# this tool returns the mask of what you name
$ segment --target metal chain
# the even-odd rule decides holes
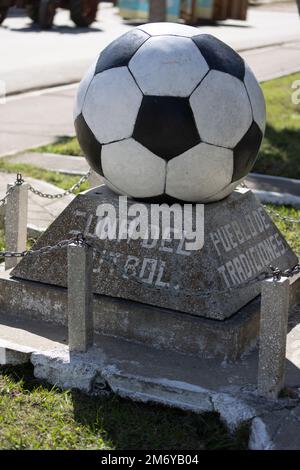
[[[114,268],[120,276],[124,276],[124,275],[145,288],[151,290],[168,290],[177,295],[180,293],[188,296],[207,297],[215,295],[225,294],[235,290],[247,287],[267,279],[272,279],[275,281],[279,280],[283,277],[292,277],[300,272],[300,263],[291,268],[285,270],[281,270],[277,267],[269,266],[268,269],[262,272],[255,277],[251,278],[248,280],[235,286],[228,288],[203,291],[197,291],[193,289],[188,289],[180,290],[174,286],[153,286],[146,284],[140,279],[133,274],[126,272],[117,266],[114,262],[112,266],[112,258],[104,255],[102,250],[98,248],[92,240],[87,241],[82,234],[80,234],[81,242],[100,254],[101,254],[101,259],[106,264]]]
[[[275,210],[265,205],[263,205],[263,206],[269,214],[274,216],[279,219],[285,222],[296,224],[300,224],[300,219],[296,219],[288,216],[283,216]]]
[[[0,199],[0,208],[5,205],[8,197],[11,192],[12,192],[13,186],[9,188],[2,199]]]
[[[78,236],[65,240],[62,240],[53,245],[48,245],[35,250],[25,250],[20,252],[8,251],[0,251],[0,258],[7,258],[16,257],[14,258],[25,257],[26,255],[45,254],[54,251],[54,250],[64,248],[72,244],[76,244],[78,245],[82,243],[82,242]]]
[[[78,189],[79,189],[82,184],[89,178],[91,171],[90,169],[86,174],[81,177],[77,183],[76,183],[70,188],[62,193],[54,194],[44,193],[36,189],[31,185],[29,185],[29,190],[34,194],[40,197],[50,199],[60,199],[64,197],[72,194]]]
[[[66,248],[68,246],[72,244],[81,245],[85,245],[97,252],[101,254],[101,259],[108,265],[116,270],[119,275],[125,276],[136,283],[141,285],[145,289],[153,290],[160,291],[158,290],[171,291],[174,295],[183,294],[187,296],[206,297],[228,293],[235,290],[247,287],[267,279],[279,280],[283,277],[291,277],[299,273],[300,273],[300,263],[291,268],[285,270],[281,270],[276,267],[269,266],[268,269],[262,272],[255,277],[236,286],[224,289],[218,289],[203,291],[198,291],[191,289],[180,290],[174,286],[151,286],[146,284],[134,274],[130,274],[127,269],[126,272],[113,263],[112,262],[112,258],[104,255],[102,250],[97,247],[91,240],[87,241],[82,234],[78,234],[77,236],[70,239],[60,241],[54,245],[50,245],[42,247],[36,250],[27,250],[20,252],[4,251],[0,252],[0,257],[8,258],[13,257],[23,257],[38,254],[46,254],[58,249]]]
[[[296,219],[288,216],[283,216],[278,212],[275,210],[264,204],[263,205],[264,209],[271,215],[285,222],[291,223],[294,224],[300,224],[300,219]],[[245,182],[245,180],[239,184],[241,187],[249,189],[249,188]]]
[[[13,185],[11,185],[7,191],[2,199],[0,199],[0,208],[6,204],[8,196],[12,193],[15,187],[20,185],[23,184],[24,181],[21,174],[18,173],[17,176],[17,178]]]

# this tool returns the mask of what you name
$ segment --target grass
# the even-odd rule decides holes
[[[38,168],[30,164],[12,163],[5,159],[0,159],[0,171],[4,171],[15,175],[20,172],[24,177],[28,176],[33,178],[42,180],[49,183],[53,184],[60,188],[64,190],[69,189],[73,185],[79,180],[78,176],[67,175],[59,173]],[[75,192],[75,194],[79,192],[83,191],[89,188],[89,184],[90,183],[86,182],[81,185],[80,189]]]
[[[300,223],[297,224],[283,221],[273,215],[272,217],[275,223],[279,229],[284,235],[286,239],[297,255],[300,260]],[[283,217],[286,217],[298,220],[300,221],[300,210],[297,210],[291,207],[281,206],[280,207],[276,206],[268,205],[269,208],[276,211],[278,213]]]
[[[300,80],[300,72],[289,76],[262,83],[262,88],[265,96],[267,108],[267,122],[266,133],[254,171],[259,173],[296,178],[300,178],[300,105],[293,104],[291,97],[293,91],[291,87],[292,83],[296,80]],[[82,155],[77,139],[64,137],[56,143],[44,146],[34,150],[42,152],[56,153],[70,155]]]
[[[243,426],[235,436],[230,436],[221,422],[218,415],[214,413],[208,413],[197,415],[168,408],[131,402],[112,395],[105,397],[89,397],[77,391],[63,391],[36,380],[33,376],[31,366],[21,367],[0,367],[0,449],[104,449],[108,450],[153,449],[193,450],[208,449],[245,449],[248,441],[248,426]]]
[[[289,76],[263,83],[262,86],[267,105],[267,123],[266,132],[258,160],[254,168],[256,172],[278,176],[282,176],[294,178],[300,178],[300,141],[299,137],[300,131],[300,105],[293,104],[291,97],[293,91],[291,87],[293,82],[300,79],[300,72]]]
[[[32,151],[44,153],[50,153],[67,155],[76,156],[82,156],[83,153],[78,143],[78,140],[74,137],[61,137],[56,143],[52,144],[45,145],[37,148],[32,149]]]

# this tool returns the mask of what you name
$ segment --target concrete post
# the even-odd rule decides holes
[[[23,183],[15,186],[8,196],[6,204],[5,215],[5,246],[6,251],[16,251],[18,252],[26,250],[27,234],[28,201],[28,185]],[[20,258],[12,257],[10,258],[5,258],[5,269],[7,270],[15,267],[20,260]],[[8,185],[8,189],[12,187],[12,185]]]
[[[284,385],[286,348],[288,315],[289,307],[289,278],[281,278],[281,280],[276,281],[269,279],[262,282],[261,307],[259,351],[258,376],[258,392],[262,395],[271,398],[277,398]]]
[[[68,247],[68,318],[69,352],[86,352],[93,344],[93,310],[92,305],[93,301],[92,280],[93,254],[92,249],[84,245],[79,245],[73,244]]]
[[[103,184],[103,180],[101,176],[97,174],[94,170],[91,169],[90,175],[88,180],[91,188],[101,186],[99,185]]]
[[[166,12],[167,4],[166,0],[150,0],[149,9],[149,22],[162,22],[166,21]]]

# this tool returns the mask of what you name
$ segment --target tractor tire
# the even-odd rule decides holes
[[[26,10],[27,16],[31,19],[33,23],[38,23],[39,19],[39,5],[35,3],[26,6]]]
[[[0,7],[0,25],[1,25],[5,18],[6,18],[8,10],[8,7]]]
[[[69,4],[70,10],[70,15],[71,19],[77,26],[82,27],[87,27],[91,25],[95,21],[97,13],[98,5],[98,0],[70,0]]]
[[[56,6],[54,1],[52,0],[41,0],[39,5],[38,20],[39,26],[43,29],[49,29],[52,27],[55,14]]]

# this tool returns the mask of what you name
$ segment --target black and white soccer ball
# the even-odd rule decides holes
[[[265,129],[265,101],[259,85],[251,70],[234,50],[213,36],[199,33],[198,28],[170,23],[152,23],[135,28],[115,40],[103,50],[80,84],[75,105],[75,127],[79,142],[91,167],[105,178],[107,185],[116,192],[136,198],[170,197],[177,200],[202,203],[220,200],[229,195],[252,168],[257,157]]]

